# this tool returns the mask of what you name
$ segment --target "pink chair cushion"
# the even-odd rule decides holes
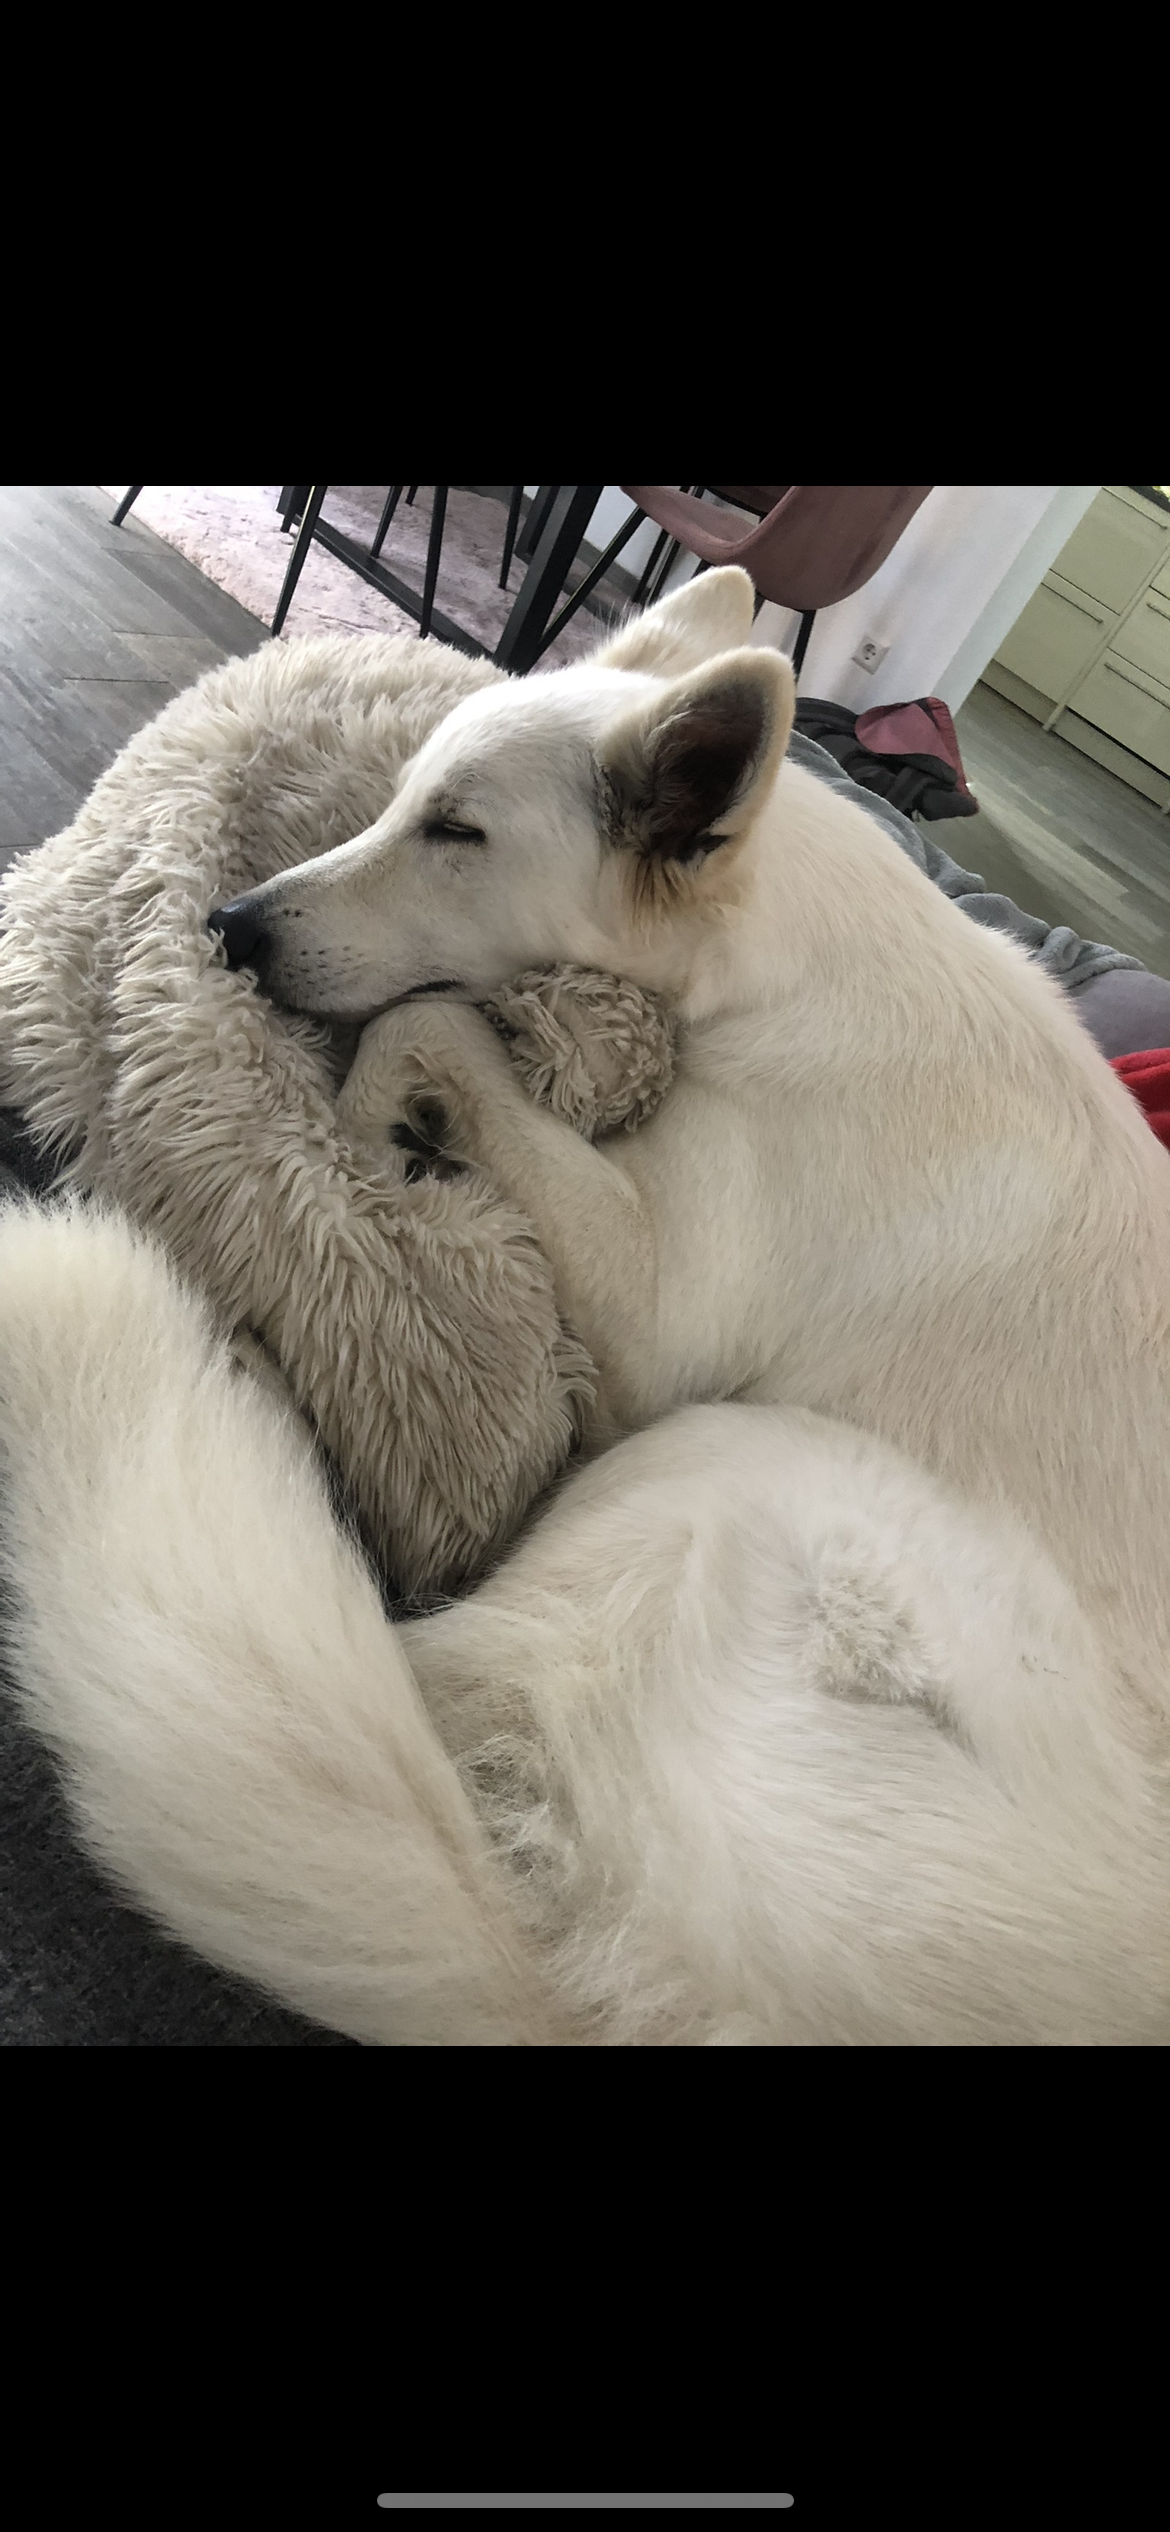
[[[820,609],[851,595],[873,576],[930,490],[930,486],[792,486],[759,526],[745,529],[744,522],[672,487],[622,487],[622,492],[682,546],[709,563],[738,563],[749,572],[761,596],[802,612]]]

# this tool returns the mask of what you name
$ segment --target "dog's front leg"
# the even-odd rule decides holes
[[[532,1100],[520,1082],[495,1030],[469,1005],[419,1001],[402,1004],[367,1025],[338,1104],[339,1121],[354,1140],[381,1150],[407,1133],[419,1144],[477,1166],[529,1222],[551,1267],[560,1311],[592,1354],[601,1381],[591,1438],[610,1438],[639,1420],[639,1369],[653,1359],[657,1303],[655,1251],[651,1228],[634,1182],[614,1161]]]

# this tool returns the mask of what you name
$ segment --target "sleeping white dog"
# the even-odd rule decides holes
[[[531,1219],[602,1378],[592,1441],[632,1435],[575,1478],[489,1585],[442,1615],[390,1630],[294,1429],[231,1371],[158,1257],[118,1223],[10,1214],[0,1226],[0,1433],[6,1449],[18,1671],[30,1710],[66,1761],[88,1837],[136,1896],[201,1949],[362,2040],[1162,2041],[1170,2035],[1165,1782],[1170,1171],[1145,1123],[1051,983],[1010,942],[966,923],[860,811],[782,760],[793,704],[786,664],[750,647],[751,584],[720,571],[642,619],[590,664],[477,694],[450,714],[369,834],[218,913],[229,954],[296,1007],[371,1018],[346,1096],[350,1124],[382,1137],[413,1112],[486,1169]],[[681,1025],[674,1085],[640,1133],[593,1148],[528,1101],[475,1002],[522,968],[565,961],[610,971],[666,995]]]

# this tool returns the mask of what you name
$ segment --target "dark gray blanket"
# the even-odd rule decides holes
[[[81,1852],[72,1831],[51,1761],[17,1718],[8,1678],[0,1672],[0,2045],[11,2047],[146,2047],[355,2045],[339,2035],[311,2025],[236,1980],[223,1976],[153,1929],[135,1910],[118,1902]]]
[[[925,831],[882,798],[850,780],[826,749],[795,731],[789,740],[788,757],[863,808],[900,846],[927,877],[971,919],[1016,937],[1044,968],[1072,990],[1105,973],[1126,969],[1142,970],[1142,961],[1106,945],[1085,941],[1066,925],[1053,926],[1024,912],[1003,894],[986,891],[983,877],[960,866]]]

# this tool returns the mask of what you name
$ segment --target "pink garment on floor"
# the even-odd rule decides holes
[[[955,775],[957,789],[965,798],[972,798],[964,773],[957,738],[949,709],[939,697],[926,697],[910,703],[876,708],[860,715],[854,723],[858,742],[872,755],[898,757],[932,756],[948,765]]]

